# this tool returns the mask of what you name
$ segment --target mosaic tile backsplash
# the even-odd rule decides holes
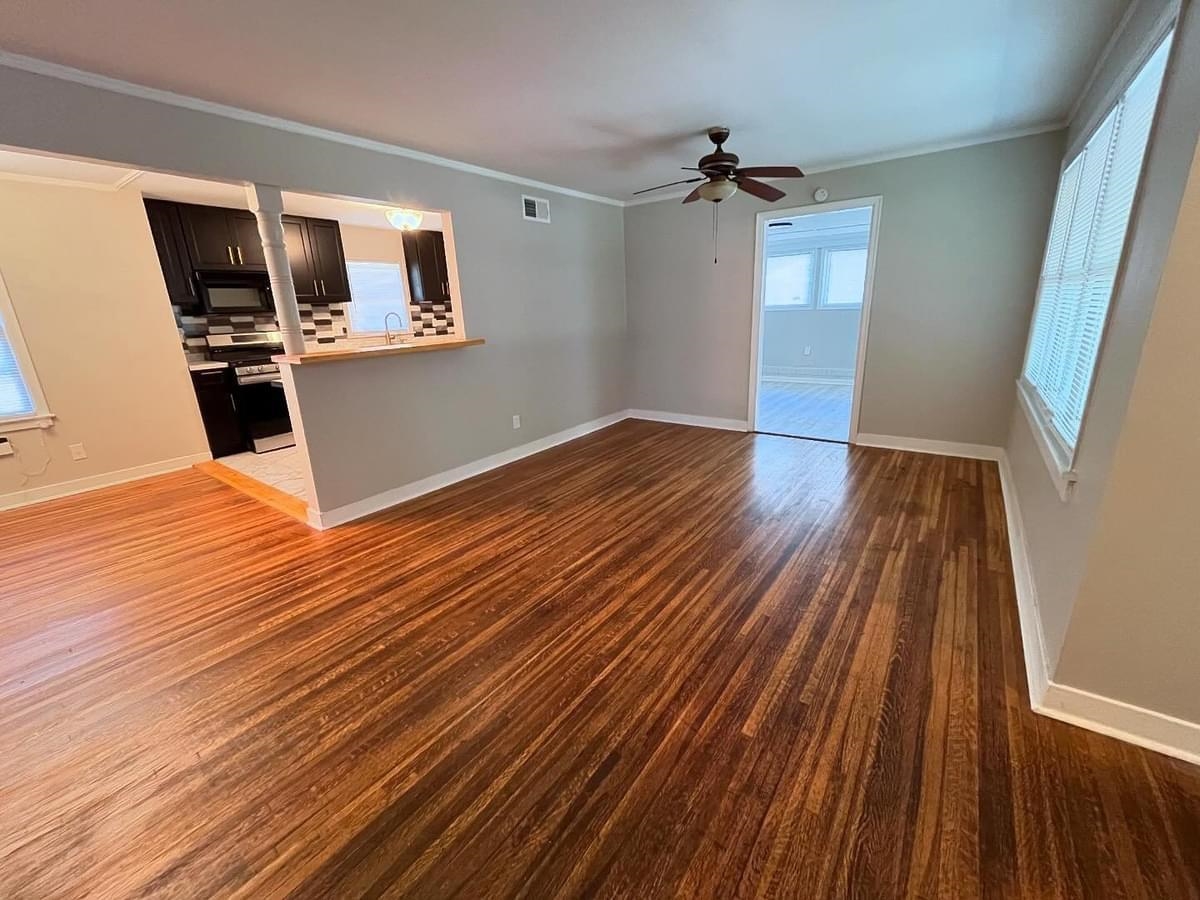
[[[273,314],[215,315],[201,316],[183,315],[178,307],[174,307],[181,342],[189,362],[204,360],[207,347],[205,339],[209,334],[261,332],[278,330],[277,322]],[[348,338],[348,317],[343,304],[313,304],[299,303],[303,334],[307,343],[332,344]]]

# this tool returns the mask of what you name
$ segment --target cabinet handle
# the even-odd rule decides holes
[[[319,295],[318,281],[315,278],[313,282],[314,290],[314,296]]]
[[[327,293],[325,287],[324,281],[323,279],[320,280],[321,292],[322,296],[327,295]]]
[[[189,290],[189,294],[194,297],[196,296],[192,276],[189,274],[186,279],[187,285]]]
[[[239,244],[237,247],[237,252],[238,260],[239,264],[244,264],[244,260],[242,250]]]
[[[227,244],[227,252],[231,266],[235,264],[235,262],[232,247]]]

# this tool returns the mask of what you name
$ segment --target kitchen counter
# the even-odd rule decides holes
[[[223,369],[228,367],[228,363],[220,361],[199,361],[189,363],[188,367],[190,372],[196,372]]]
[[[439,351],[462,349],[468,347],[482,345],[486,342],[481,338],[454,338],[445,340],[436,340],[355,347],[342,347],[332,350],[308,352],[301,354],[273,356],[271,360],[282,365],[307,365],[366,359],[389,356],[397,356]]]

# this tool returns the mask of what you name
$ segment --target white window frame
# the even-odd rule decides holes
[[[50,428],[54,423],[55,417],[49,410],[42,387],[31,358],[4,278],[0,272],[0,318],[3,322],[4,330],[33,405],[35,409],[32,413],[20,416],[0,417],[0,434],[26,430]]]
[[[1019,376],[1016,381],[1018,405],[1030,427],[1032,436],[1060,500],[1070,502],[1079,479],[1075,466],[1086,434],[1095,387],[1095,374],[1103,357],[1114,306],[1123,281],[1136,218],[1141,201],[1146,163],[1149,157],[1166,82],[1166,74],[1159,89],[1158,105],[1142,161],[1142,170],[1131,208],[1125,240],[1101,330],[1101,336],[1093,366],[1093,378],[1085,403],[1079,431],[1074,446],[1067,444],[1052,425],[1053,415],[1025,375],[1033,345],[1033,317]],[[1073,143],[1060,168],[1060,176],[1055,191],[1055,201],[1064,174],[1083,153],[1088,144],[1123,100],[1134,81],[1165,41],[1173,42],[1176,19],[1170,16],[1161,21],[1139,55],[1131,61],[1105,105],[1090,123],[1090,129]],[[1042,276],[1040,272],[1036,297],[1042,294]],[[1045,247],[1049,249],[1050,235],[1049,227]],[[1167,57],[1168,74],[1171,59]]]
[[[843,236],[833,235],[799,240],[789,245],[785,252],[767,253],[765,260],[790,256],[807,255],[812,257],[810,272],[809,295],[806,303],[764,305],[764,310],[862,310],[863,300],[855,304],[832,304],[828,303],[829,277],[829,255],[832,251],[851,250],[861,250],[869,252],[869,235],[851,235]],[[866,292],[866,279],[864,278],[864,300]]]
[[[411,335],[413,330],[412,319],[410,287],[408,281],[407,260],[354,258],[346,260],[348,266],[354,263],[380,264],[395,265],[400,269],[400,279],[403,295],[403,308],[397,311],[402,315],[402,330],[392,333]],[[371,338],[384,336],[386,332],[382,330],[376,331],[357,330],[354,326],[353,308],[346,311],[347,329],[347,336],[353,338]],[[354,300],[351,286],[351,301],[348,306],[353,307]],[[349,271],[347,277],[349,282]]]

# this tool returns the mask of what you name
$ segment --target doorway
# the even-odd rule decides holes
[[[875,197],[759,213],[756,224],[756,267],[749,416],[752,431],[828,441],[853,442],[857,435],[861,385],[881,198]]]

